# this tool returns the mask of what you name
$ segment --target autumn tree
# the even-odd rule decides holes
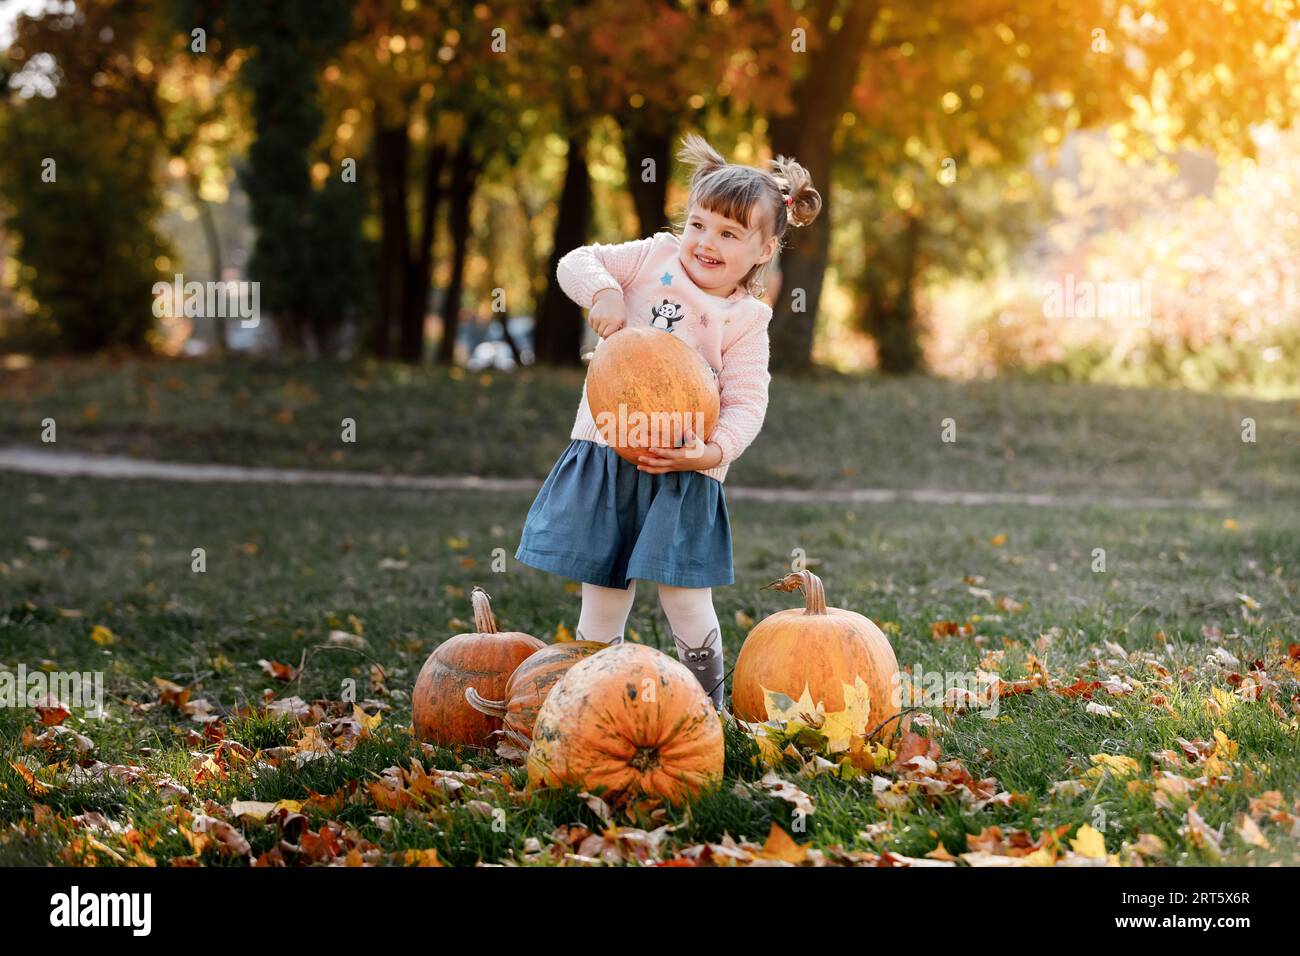
[[[323,118],[319,100],[319,77],[350,34],[352,5],[341,0],[284,0],[270,5],[257,0],[178,0],[177,20],[183,26],[225,39],[248,50],[239,75],[251,96],[253,135],[242,185],[249,196],[257,237],[250,266],[253,278],[261,283],[261,303],[275,316],[281,336],[292,349],[313,346],[322,353],[334,352],[349,304],[358,297],[362,274],[359,232],[364,205],[360,193],[336,176],[312,182]]]
[[[33,344],[88,352],[111,347],[145,348],[153,325],[152,288],[169,248],[155,227],[161,204],[158,174],[163,142],[160,129],[141,118],[141,111],[154,109],[156,92],[153,5],[87,0],[71,10],[17,18],[13,42],[0,61],[0,88],[7,102],[0,120],[0,177],[7,214],[5,224],[15,243],[18,282],[30,320],[26,331]]]
[[[442,299],[443,338],[438,351],[439,361],[452,361],[465,280],[465,265],[472,240],[471,209],[481,176],[494,155],[517,156],[523,148],[529,125],[519,121],[527,87],[516,60],[507,54],[512,36],[521,33],[514,8],[493,9],[486,4],[448,1],[420,5],[390,0],[372,0],[357,6],[352,37],[335,68],[327,73],[326,95],[331,122],[338,121],[333,149],[336,155],[363,153],[366,157],[364,177],[378,214],[381,235],[378,269],[379,309],[367,333],[367,345],[375,355],[419,362],[425,352],[424,323],[439,257],[436,243],[443,220],[450,240],[447,284]]]
[[[1289,121],[1297,94],[1292,75],[1295,42],[1293,21],[1283,8],[1265,3],[1183,5],[1157,0],[1140,7],[1097,0],[1060,1],[1047,6],[1027,0],[978,0],[957,6],[933,2],[897,5],[879,1],[812,0],[800,10],[790,53],[796,59],[790,111],[774,113],[771,126],[772,151],[794,155],[809,168],[828,202],[827,212],[782,256],[783,279],[772,330],[774,366],[795,370],[808,367],[834,212],[831,173],[847,119],[894,128],[899,147],[914,136],[932,154],[953,158],[985,143],[1006,164],[1035,144],[1058,145],[1068,131],[1146,116],[1151,134],[1165,142],[1210,141],[1246,148],[1249,124],[1267,119]],[[939,125],[941,114],[962,122]],[[1167,81],[1167,95],[1156,92]]]

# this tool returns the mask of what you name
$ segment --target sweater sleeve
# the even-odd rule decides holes
[[[768,331],[772,315],[770,309],[765,307],[763,318],[738,338],[723,354],[723,367],[719,373],[720,413],[710,440],[719,445],[722,452],[722,464],[731,464],[757,436],[763,424],[768,403],[770,345]]]
[[[562,290],[583,309],[590,309],[595,294],[604,289],[624,291],[634,278],[650,252],[655,241],[654,237],[615,244],[594,244],[576,248],[562,257],[557,266],[557,277]]]

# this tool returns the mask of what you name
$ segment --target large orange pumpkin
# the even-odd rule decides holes
[[[485,699],[474,686],[466,688],[465,695],[470,705],[479,712],[502,721],[503,741],[497,752],[514,757],[523,757],[531,744],[534,725],[539,711],[549,692],[573,665],[594,653],[608,648],[610,644],[594,641],[568,641],[547,646],[527,657],[509,677],[501,699]]]
[[[605,441],[622,457],[636,464],[637,456],[650,447],[678,447],[686,428],[705,441],[711,436],[719,414],[720,399],[715,375],[703,358],[693,347],[670,333],[648,326],[622,328],[600,343],[591,359],[586,380],[586,399],[593,418]]]
[[[788,575],[767,587],[785,591],[803,590],[806,607],[779,611],[759,622],[746,637],[734,666],[732,692],[734,713],[744,721],[766,721],[764,688],[799,699],[806,686],[814,703],[823,702],[828,714],[845,709],[843,684],[853,685],[858,676],[870,687],[871,710],[868,730],[881,726],[880,737],[887,742],[897,732],[901,693],[897,678],[898,665],[894,651],[875,623],[855,612],[827,606],[821,578],[805,569]]]
[[[576,785],[595,792],[603,788],[612,796],[660,796],[675,804],[722,778],[724,756],[722,724],[705,691],[685,666],[654,648],[635,644],[622,644],[593,655],[574,665],[552,690],[539,711],[528,761],[529,782],[534,786]]]
[[[501,720],[475,710],[466,700],[465,690],[472,685],[491,697],[502,697],[509,677],[526,658],[547,645],[533,636],[518,632],[498,632],[487,592],[476,586],[471,594],[476,632],[456,636],[443,643],[431,653],[419,673],[412,695],[412,718],[414,733],[418,738],[445,745],[462,744],[484,747],[490,745],[493,732],[501,727]]]

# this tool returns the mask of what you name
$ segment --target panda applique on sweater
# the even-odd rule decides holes
[[[673,326],[685,317],[685,308],[680,304],[664,299],[661,304],[652,308],[651,326],[656,328],[674,332]]]

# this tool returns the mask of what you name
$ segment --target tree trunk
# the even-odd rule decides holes
[[[560,288],[556,275],[559,259],[585,242],[591,215],[591,198],[588,168],[585,158],[586,129],[571,133],[568,145],[568,161],[554,233],[554,240],[546,274],[547,284],[538,313],[535,337],[536,362],[555,365],[574,366],[581,365],[580,350],[583,323],[580,309]]]
[[[197,206],[209,256],[212,281],[221,282],[224,269],[222,252],[219,234],[210,204],[202,198],[198,177],[191,172],[188,182],[192,197]],[[223,357],[228,351],[227,316],[218,313],[213,319],[217,353]]]
[[[639,222],[639,236],[648,236],[669,224],[666,209],[667,190],[671,169],[672,122],[666,118],[658,122],[633,114],[625,114],[619,118],[622,129],[627,181]],[[654,179],[650,182],[643,181],[643,164],[646,159],[653,160]]]
[[[374,141],[377,160],[381,223],[381,254],[379,266],[380,293],[378,314],[373,332],[372,350],[375,356],[384,360],[392,355],[394,327],[399,325],[407,297],[410,250],[407,202],[407,168],[409,141],[406,123],[396,126],[382,126],[382,112],[376,108],[377,129]]]
[[[506,206],[503,201],[491,198],[487,199],[487,215],[488,219],[486,244],[487,264],[487,283],[491,305],[490,318],[499,324],[503,338],[509,348],[517,369],[524,365],[522,353],[509,328],[510,309],[506,296],[501,297],[501,310],[496,309],[496,301],[495,290],[499,288],[498,281],[498,264],[502,258],[502,252],[498,239],[505,234]]]
[[[426,155],[421,196],[420,230],[412,259],[407,266],[400,320],[399,356],[404,361],[418,364],[423,358],[425,335],[425,320],[432,283],[432,269],[436,236],[436,218],[443,194],[441,179],[447,151],[445,144],[435,144],[430,147]]]
[[[520,245],[524,267],[529,278],[528,286],[529,302],[526,308],[531,311],[536,320],[542,297],[547,285],[531,230],[527,226],[540,217],[542,210],[531,206],[526,196],[521,176],[512,170],[511,192],[527,230],[523,241]]]
[[[861,57],[869,42],[869,34],[879,3],[862,1],[849,4],[839,31],[829,33],[828,24],[833,3],[823,2],[819,16],[822,47],[810,52],[807,70],[792,90],[793,112],[771,120],[771,144],[774,155],[792,156],[807,168],[823,200],[823,211],[810,226],[796,231],[787,249],[782,253],[780,289],[771,326],[772,367],[786,371],[803,371],[811,368],[813,341],[829,245],[831,176],[835,131],[857,77]],[[792,300],[798,289],[802,302]],[[798,312],[792,306],[800,304],[804,307]]]
[[[467,129],[453,161],[451,184],[451,201],[448,224],[453,248],[451,271],[443,306],[443,335],[438,354],[438,362],[450,365],[454,360],[454,348],[459,326],[459,315],[464,285],[464,268],[470,240],[470,208],[479,170],[473,155],[474,146],[472,130]]]
[[[862,282],[862,311],[858,326],[873,337],[876,345],[879,370],[885,374],[908,374],[923,370],[923,357],[917,328],[915,294],[920,258],[920,246],[924,232],[924,221],[920,215],[909,215],[898,245],[898,264],[887,263],[882,271],[880,256],[875,256],[866,264]]]

